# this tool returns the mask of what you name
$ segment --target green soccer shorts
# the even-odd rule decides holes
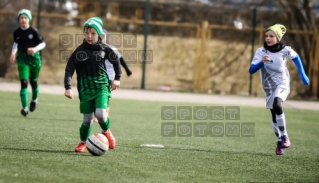
[[[107,109],[107,108],[109,104],[109,92],[108,94],[107,90],[102,90],[98,92],[94,95],[89,95],[81,94],[80,107],[80,113],[85,114],[93,113],[97,107],[98,108]]]
[[[36,82],[38,81],[39,74],[40,72],[41,66],[36,66],[22,65],[18,65],[19,78],[20,80],[25,79]]]

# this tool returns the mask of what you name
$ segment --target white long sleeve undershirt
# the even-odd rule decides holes
[[[37,51],[39,51],[45,48],[46,44],[47,43],[43,42],[41,43],[35,47]],[[18,43],[14,42],[12,49],[12,53],[16,53],[18,49]]]
[[[46,44],[47,43],[43,42],[41,43],[35,47],[37,51],[39,51],[45,48]]]
[[[16,53],[18,48],[18,45],[15,41],[12,48],[12,53]]]

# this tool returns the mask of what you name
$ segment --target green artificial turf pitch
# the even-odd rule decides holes
[[[217,182],[223,183],[228,182],[319,182],[319,143],[318,139],[319,119],[318,111],[290,109],[284,109],[286,117],[288,131],[292,144],[282,157],[275,155],[276,138],[272,129],[270,112],[264,108],[240,107],[240,120],[230,122],[240,123],[249,122],[255,124],[253,137],[231,137],[227,136],[219,137],[197,137],[193,135],[189,137],[164,137],[161,129],[164,122],[180,123],[184,120],[162,121],[161,110],[163,106],[208,106],[201,104],[140,101],[111,99],[110,103],[111,109],[110,115],[112,132],[117,141],[117,147],[98,158],[87,153],[81,154],[74,153],[74,149],[79,141],[79,130],[82,120],[82,116],[79,112],[79,99],[70,100],[61,95],[40,94],[40,98],[38,108],[26,118],[20,114],[21,106],[18,92],[0,92],[0,130],[0,183],[51,183],[74,182],[78,183],[93,182]],[[140,144],[162,144],[166,148],[141,148]],[[93,132],[100,132],[99,124],[93,123]],[[230,121],[217,120],[204,122],[215,122],[226,123]],[[186,122],[197,123],[198,121],[192,120]],[[219,104],[210,104],[214,106]]]

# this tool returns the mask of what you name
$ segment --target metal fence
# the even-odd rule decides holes
[[[265,28],[256,26],[256,39],[252,45],[252,27],[245,27],[239,29],[232,25],[223,25],[211,24],[207,21],[201,20],[196,23],[181,23],[169,21],[155,21],[149,20],[149,26],[147,50],[148,55],[145,73],[146,78],[145,85],[147,89],[162,90],[173,90],[183,92],[194,92],[242,95],[248,95],[250,83],[252,87],[252,94],[263,96],[258,73],[251,80],[248,71],[252,53],[263,44]],[[81,26],[87,16],[79,16],[75,19],[77,23],[74,27],[65,24],[68,15],[49,13],[41,13],[41,31],[48,46],[43,51],[43,67],[39,81],[43,83],[62,84],[65,64],[62,60],[61,53],[65,48],[60,47],[61,35],[71,34],[75,41],[77,36],[82,34]],[[109,43],[115,44],[111,36],[121,38],[121,44],[117,45],[133,72],[133,76],[122,78],[122,86],[129,88],[140,88],[142,73],[142,58],[144,37],[141,31],[143,31],[144,20],[134,19],[127,19],[116,17],[107,19],[103,17],[104,25],[109,31]],[[12,44],[12,32],[18,25],[15,18],[18,11],[10,11],[0,10],[0,21],[2,25],[0,29],[2,35],[7,35],[0,46],[2,77],[9,80],[13,80],[18,78],[15,66],[8,63]],[[319,82],[317,78],[319,69],[319,39],[318,32],[308,32],[289,29],[288,34],[309,34],[313,36],[312,50],[307,54],[311,54],[312,65],[308,71],[312,84],[311,92],[312,96],[318,96]],[[291,97],[297,96],[300,92],[301,83],[296,70],[292,64],[287,64],[292,73]],[[136,43],[134,47],[125,46],[125,36],[132,36],[136,38]],[[37,13],[33,12],[33,26],[35,26]],[[75,49],[76,44],[72,45],[69,50]]]

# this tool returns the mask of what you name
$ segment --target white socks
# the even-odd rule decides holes
[[[284,136],[284,135],[288,136],[286,129],[285,116],[283,112],[281,115],[277,115],[276,113],[276,118],[277,124],[280,134],[280,136]]]
[[[272,122],[272,126],[274,130],[276,137],[280,137],[280,133],[278,128],[277,123]]]
[[[274,130],[275,134],[278,139],[278,141],[282,141],[281,140],[280,136],[281,138],[280,132],[278,128],[277,123],[272,122],[272,126]]]

